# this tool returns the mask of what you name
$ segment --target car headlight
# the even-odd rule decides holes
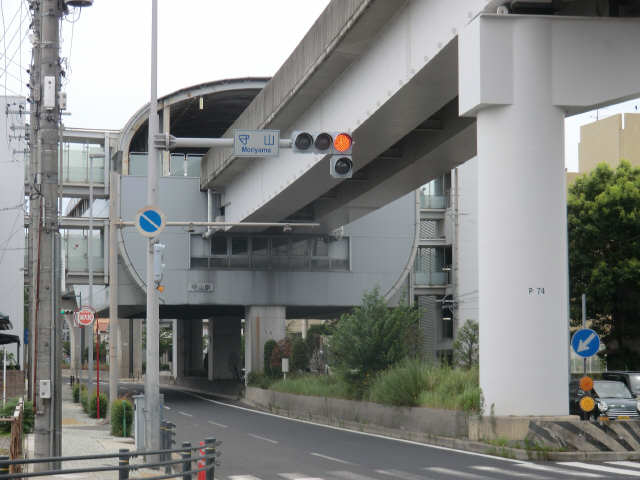
[[[598,404],[598,408],[601,412],[605,412],[608,410],[608,406],[605,401],[598,401],[597,406]]]

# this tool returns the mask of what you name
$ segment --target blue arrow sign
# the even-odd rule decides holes
[[[598,352],[600,344],[600,340],[597,334],[593,329],[581,329],[574,333],[571,342],[572,347],[576,354],[585,358],[593,356]]]
[[[154,237],[160,233],[164,228],[166,224],[165,215],[156,207],[150,205],[139,210],[136,216],[136,227],[140,234],[147,237]]]

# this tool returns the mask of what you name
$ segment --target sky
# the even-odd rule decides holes
[[[159,0],[158,89],[159,96],[193,85],[216,80],[249,76],[272,76],[283,63],[327,5],[330,0]],[[69,115],[63,117],[64,126],[103,129],[120,129],[135,112],[149,101],[150,73],[151,0],[94,0],[94,6],[71,10],[62,22],[61,55],[67,76],[62,88],[67,94]],[[28,68],[31,56],[27,0],[0,0],[3,34],[0,44],[0,73],[0,93],[28,95]],[[565,156],[567,169],[576,172],[580,126],[619,112],[639,112],[640,101],[636,100],[568,118],[565,124]]]

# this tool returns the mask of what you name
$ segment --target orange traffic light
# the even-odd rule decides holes
[[[352,146],[352,137],[345,133],[340,133],[335,137],[334,142],[334,148],[337,152],[344,153],[348,151]]]

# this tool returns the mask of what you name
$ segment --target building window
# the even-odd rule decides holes
[[[226,268],[268,270],[317,271],[349,271],[349,239],[330,240],[324,237],[303,235],[277,236],[245,236],[217,234],[206,240],[195,234],[191,236],[191,268]]]

